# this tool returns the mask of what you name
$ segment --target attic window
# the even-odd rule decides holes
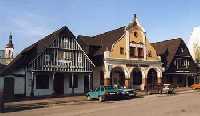
[[[184,51],[183,47],[182,49],[181,47],[181,53],[185,52]]]
[[[150,50],[148,52],[148,57],[152,57],[152,54]]]
[[[134,32],[134,37],[138,38],[136,37],[138,37],[138,33],[136,32]]]
[[[120,47],[120,54],[123,55],[124,53],[124,48],[122,47]]]

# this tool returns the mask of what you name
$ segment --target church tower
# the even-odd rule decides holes
[[[12,33],[10,33],[9,37],[9,41],[7,45],[6,43],[5,52],[5,58],[9,59],[13,59],[14,55],[13,57],[14,53],[13,55],[14,51],[14,46],[12,40]]]

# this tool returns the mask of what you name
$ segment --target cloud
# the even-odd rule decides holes
[[[188,45],[189,50],[194,60],[195,57],[194,50],[193,48],[195,43],[197,43],[200,47],[200,26],[196,27],[194,27],[189,40]]]

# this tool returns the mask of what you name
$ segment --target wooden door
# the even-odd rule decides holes
[[[6,98],[10,98],[14,97],[14,79],[12,78],[5,78],[4,81],[4,97]]]

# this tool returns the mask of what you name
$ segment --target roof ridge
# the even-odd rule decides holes
[[[184,39],[177,37],[179,38],[174,38],[161,41],[152,43],[151,44],[161,43],[170,41],[177,40],[181,40],[182,41]]]
[[[127,26],[123,26],[115,29],[112,29],[112,30],[101,33],[94,36],[90,36],[90,37],[95,38],[95,37],[104,35],[114,31],[116,31],[126,27]]]

